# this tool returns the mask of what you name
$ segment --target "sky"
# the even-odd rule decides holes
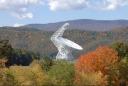
[[[41,24],[57,22],[62,21],[80,19],[87,19],[106,20],[114,20],[123,19],[128,20],[128,0],[0,0],[0,26],[14,26],[16,27],[27,24]]]

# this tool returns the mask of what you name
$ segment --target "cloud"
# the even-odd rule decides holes
[[[0,0],[0,11],[6,11],[13,16],[14,16],[19,19],[31,19],[35,16],[34,15],[29,8],[36,5],[43,5],[41,4],[48,6],[51,11],[65,10],[80,9],[88,8],[89,9],[107,10],[115,10],[120,7],[127,6],[128,4],[128,0]],[[42,9],[41,11],[43,11]]]
[[[28,19],[26,18],[31,19],[33,18],[33,13],[27,11],[27,8],[20,8],[18,9],[17,9],[13,12],[11,14],[19,19]]]
[[[74,0],[76,1],[72,0],[49,0],[49,4],[48,2],[49,7],[52,11],[61,10],[77,9],[88,8],[97,9],[100,10],[98,9],[105,10],[114,10],[118,8],[123,6],[128,5],[128,0]]]
[[[50,8],[52,11],[59,10],[63,10],[74,9],[78,9],[82,8],[86,6],[86,0],[74,0],[76,1],[72,0],[49,0],[49,3],[48,4]]]
[[[118,9],[116,8],[121,7],[127,5],[128,5],[128,0],[107,0],[106,4],[107,3],[106,9],[111,10]]]
[[[33,18],[33,14],[31,12],[21,13],[21,14],[14,12],[16,13],[13,13],[11,14],[19,19],[32,19]]]
[[[43,2],[43,0],[0,0],[0,10],[4,10],[8,12],[14,16],[20,19],[24,19],[28,18],[29,19],[33,18],[33,13],[28,11],[28,7],[32,5],[32,6],[35,5],[42,4]]]
[[[24,25],[22,24],[16,23],[12,26],[15,27],[19,27]]]

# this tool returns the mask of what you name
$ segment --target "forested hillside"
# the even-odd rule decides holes
[[[9,40],[13,48],[24,49],[30,51],[37,52],[35,53],[40,53],[42,55],[47,55],[52,56],[56,55],[57,51],[56,47],[53,44],[50,39],[50,38],[53,33],[52,31],[44,31],[33,28],[26,28],[22,27],[16,28],[10,28],[6,27],[2,28],[1,26],[0,31],[0,38],[1,40],[6,39],[4,40]],[[81,52],[77,51],[73,51],[76,53],[72,53],[76,56],[78,56],[84,52],[86,52],[95,49],[97,46],[106,44],[110,44],[116,41],[123,41],[127,42],[128,40],[128,28],[119,28],[114,30],[102,32],[92,31],[74,30],[68,30],[64,33],[64,37],[70,39],[75,42],[82,46],[85,49]]]

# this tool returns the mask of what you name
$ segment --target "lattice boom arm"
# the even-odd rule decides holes
[[[54,33],[51,38],[60,37],[62,37],[65,30],[68,29],[69,23],[67,23],[65,24]]]

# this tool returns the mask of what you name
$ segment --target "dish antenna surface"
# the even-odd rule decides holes
[[[79,45],[73,42],[72,41],[62,37],[65,30],[68,29],[69,25],[69,23],[65,23],[62,27],[57,30],[51,37],[51,40],[57,48],[58,49],[58,53],[56,57],[56,59],[64,59],[69,60],[73,59],[73,57],[71,53],[73,49],[82,50],[84,49]]]

